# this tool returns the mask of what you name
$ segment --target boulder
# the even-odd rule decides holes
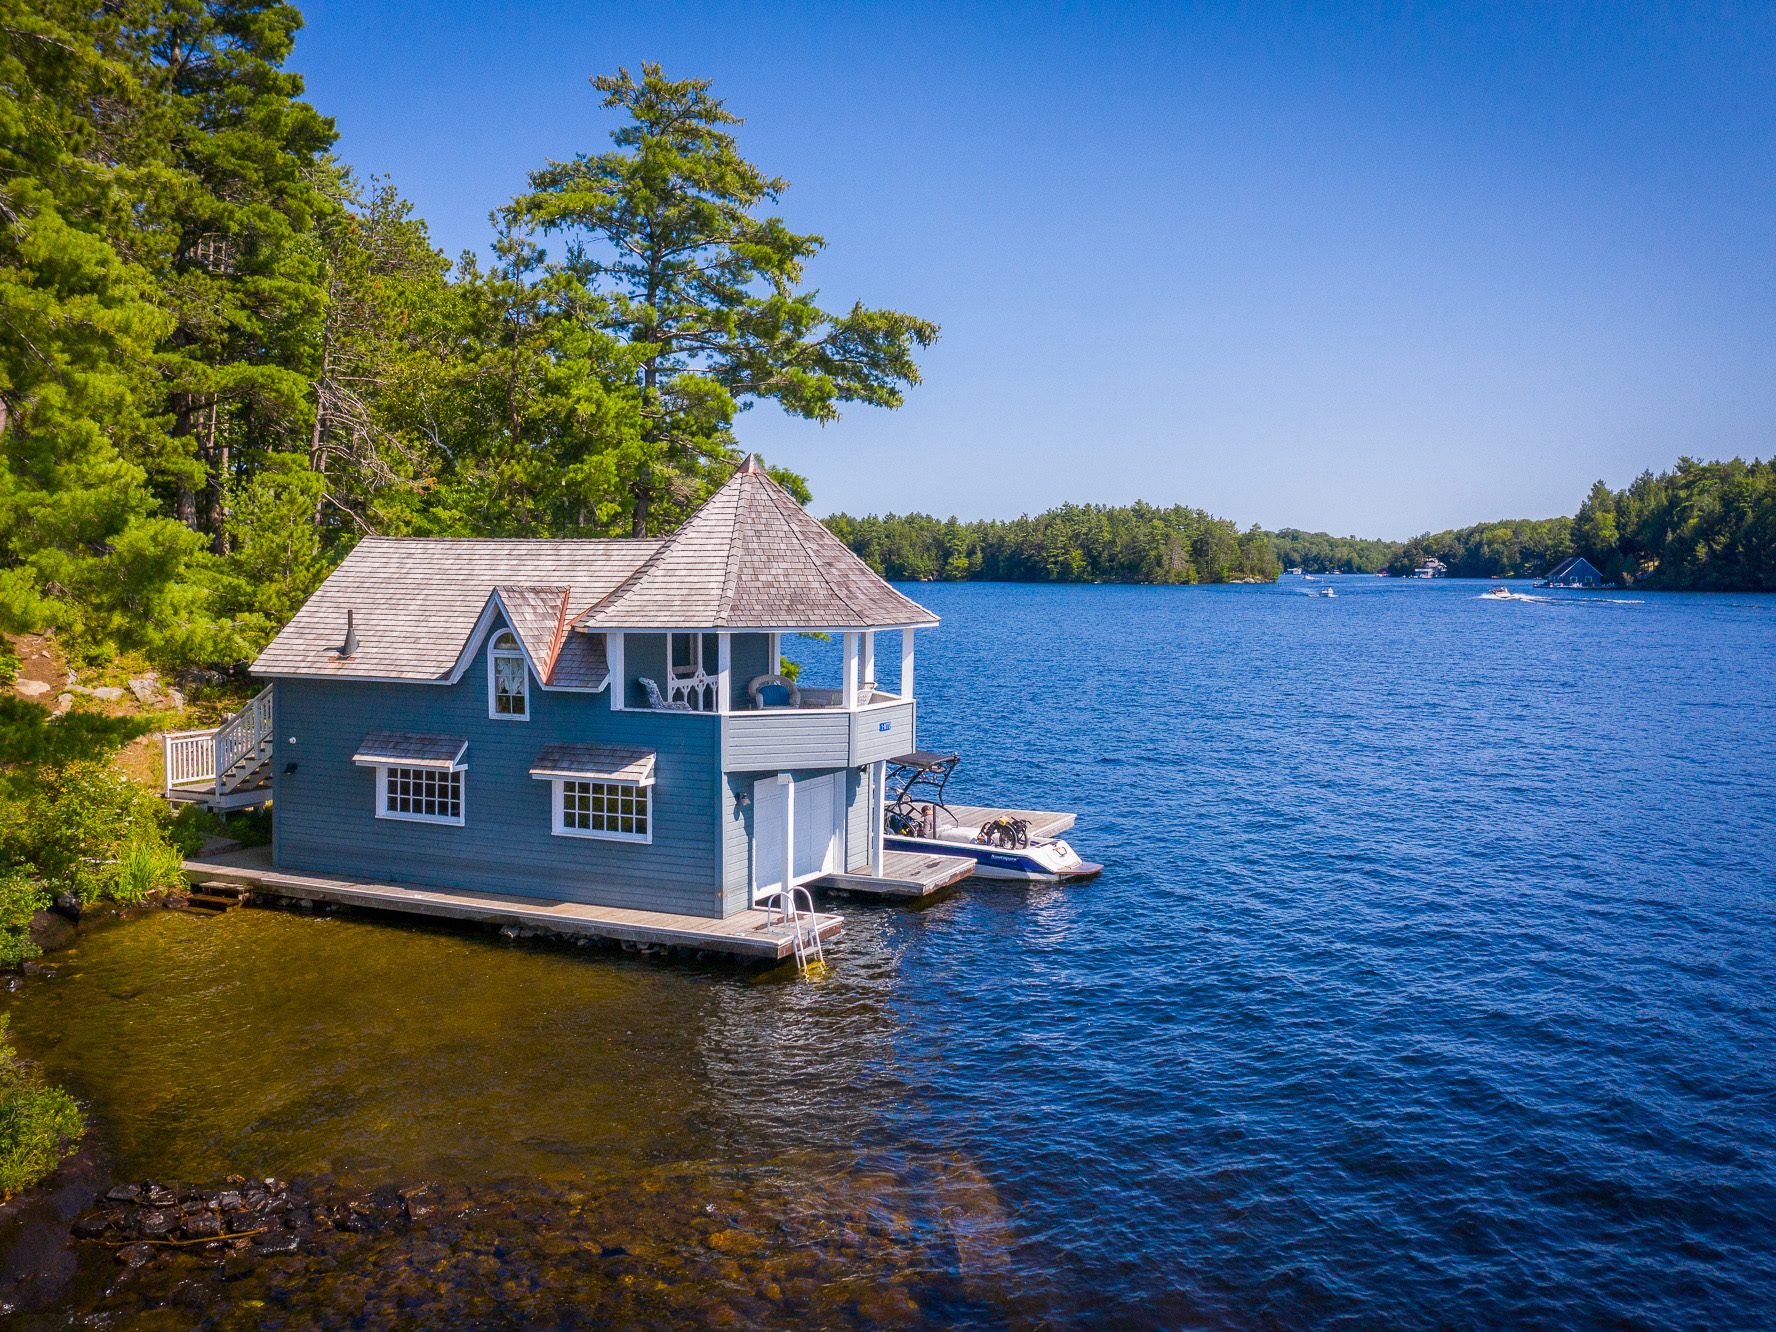
[[[139,1267],[153,1259],[155,1255],[155,1247],[147,1243],[135,1243],[119,1247],[116,1260],[132,1269]]]
[[[146,1238],[156,1238],[164,1236],[175,1227],[178,1221],[177,1215],[169,1212],[155,1209],[141,1211],[136,1218],[133,1229],[136,1236]]]
[[[121,698],[124,692],[121,687],[111,686],[103,686],[89,690],[92,696],[107,702],[115,701]]]
[[[183,1231],[186,1238],[191,1239],[216,1238],[222,1233],[221,1218],[213,1213],[205,1211],[186,1215],[183,1219]]]
[[[34,913],[29,926],[29,934],[32,941],[44,952],[53,952],[73,944],[76,937],[75,927],[69,919],[52,911],[45,910]]]
[[[155,701],[158,694],[158,686],[154,677],[149,676],[129,679],[129,687],[131,691],[143,706],[151,706]]]
[[[69,920],[77,922],[80,918],[82,911],[82,904],[79,898],[70,893],[61,893],[54,896],[51,910]]]
[[[36,680],[22,679],[17,681],[15,686],[18,692],[28,697],[38,697],[48,692],[53,686],[46,682]]]
[[[102,1213],[94,1213],[80,1218],[73,1224],[72,1231],[78,1238],[89,1240],[97,1239],[106,1234],[110,1227],[110,1218]]]
[[[261,1254],[288,1254],[297,1252],[300,1244],[299,1235],[290,1231],[279,1230],[266,1232],[255,1237],[255,1244]]]
[[[132,1183],[120,1183],[108,1191],[104,1196],[106,1201],[117,1202],[132,1202],[138,1200],[143,1192],[140,1186]]]

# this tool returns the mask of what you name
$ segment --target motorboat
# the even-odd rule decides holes
[[[968,857],[976,861],[975,877],[1040,882],[1068,882],[1093,878],[1102,872],[1104,865],[1083,860],[1066,841],[1058,837],[1031,836],[1028,821],[1015,816],[1019,811],[979,810],[958,806],[956,811],[944,803],[944,788],[960,756],[919,751],[889,760],[888,786],[893,793],[885,815],[885,847],[890,850]],[[957,809],[970,814],[968,820],[958,817]],[[976,825],[972,816],[986,814]]]
[[[1496,599],[1512,599],[1512,594],[1509,588],[1503,585],[1499,585],[1492,588],[1487,591],[1483,595],[1489,598]]]
[[[1336,595],[1335,590],[1330,587],[1323,587],[1314,589],[1307,595],[1323,597],[1332,597]]]

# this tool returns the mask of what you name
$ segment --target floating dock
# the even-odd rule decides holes
[[[868,869],[829,873],[810,882],[809,887],[840,890],[869,895],[902,898],[916,898],[928,896],[971,876],[979,863],[972,858],[890,850],[883,853],[883,874],[877,877]]]
[[[773,924],[764,909],[751,909],[719,919],[486,892],[448,889],[275,870],[269,847],[255,847],[184,861],[183,870],[191,883],[235,883],[270,895],[401,913],[712,952],[748,959],[779,961],[794,956],[794,931],[778,921]],[[843,933],[841,916],[818,912],[815,919],[820,938],[827,941]]]

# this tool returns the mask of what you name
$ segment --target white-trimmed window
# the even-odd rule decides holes
[[[528,705],[528,671],[525,658],[515,634],[508,630],[497,634],[488,653],[489,714],[492,719],[513,720],[529,720]]]
[[[464,822],[464,789],[467,769],[459,766],[450,769],[378,766],[376,817],[462,826]]]
[[[647,843],[652,842],[651,784],[585,779],[557,779],[552,781],[553,831],[555,835]]]

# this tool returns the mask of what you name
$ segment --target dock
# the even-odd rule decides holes
[[[903,898],[918,898],[931,895],[972,875],[978,863],[972,858],[890,850],[883,853],[883,874],[877,877],[867,868],[854,871],[829,873],[811,881],[810,887],[841,890],[867,895]]]
[[[776,961],[794,957],[794,932],[755,907],[721,919],[586,904],[553,899],[279,871],[273,868],[270,847],[255,847],[183,861],[183,871],[190,882],[237,884],[268,895],[438,918],[546,931],[630,943],[665,946],[723,954],[744,959]],[[830,940],[842,934],[842,916],[820,912],[814,917],[821,940]]]

